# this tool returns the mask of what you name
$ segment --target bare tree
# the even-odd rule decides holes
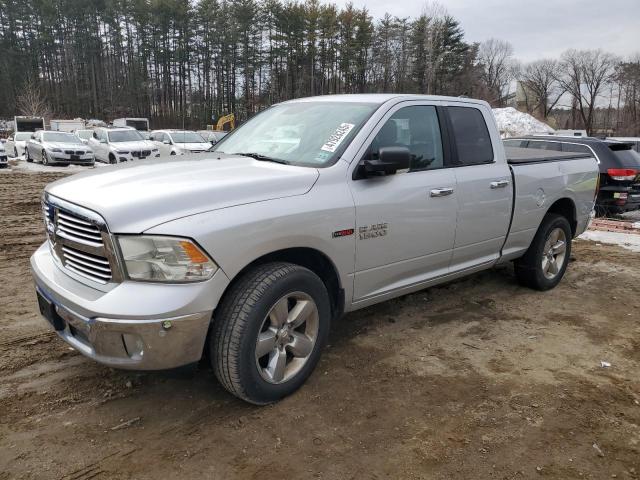
[[[516,78],[518,72],[519,66],[513,57],[513,46],[508,42],[492,38],[480,44],[478,51],[477,61],[481,69],[481,80],[485,83],[490,95],[489,102],[497,106],[504,106],[508,98],[512,81]]]
[[[524,66],[520,73],[519,78],[526,100],[528,109],[530,113],[538,113],[543,119],[547,119],[551,111],[557,104],[565,91],[558,80],[560,73],[560,66],[558,61],[551,59],[543,59],[528,64]]]
[[[562,88],[571,95],[574,108],[578,111],[585,129],[590,136],[593,132],[594,116],[597,101],[604,91],[606,87],[612,80],[615,68],[619,61],[615,55],[598,50],[568,50],[562,54],[560,62],[560,73],[557,78]]]
[[[18,97],[16,102],[18,110],[25,116],[42,117],[50,117],[50,109],[45,96],[40,88],[34,80],[30,78],[25,85],[22,92]]]

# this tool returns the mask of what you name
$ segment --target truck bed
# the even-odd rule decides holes
[[[546,150],[524,148],[508,146],[505,146],[505,150],[507,162],[515,165],[547,162],[551,162],[571,160],[589,157],[589,155],[583,153],[565,152],[561,152]]]

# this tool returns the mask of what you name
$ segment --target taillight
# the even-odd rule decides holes
[[[633,181],[638,174],[638,170],[634,169],[608,169],[607,172],[610,177],[614,180],[625,181]]]

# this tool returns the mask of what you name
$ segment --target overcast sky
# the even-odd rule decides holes
[[[492,37],[508,40],[514,47],[516,57],[525,62],[544,57],[556,57],[567,48],[586,49],[600,48],[624,57],[640,52],[640,0],[440,0],[440,4],[461,23],[468,41],[479,42]],[[351,0],[356,8],[366,6],[375,19],[382,17],[385,12],[401,17],[417,17],[425,8],[425,0]],[[344,6],[350,0],[334,0],[337,5]]]

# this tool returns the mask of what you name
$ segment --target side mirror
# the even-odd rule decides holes
[[[171,145],[171,144],[170,140],[165,139],[162,143],[166,145]]]
[[[379,160],[364,160],[361,166],[362,173],[361,177],[383,176],[396,174],[398,170],[410,169],[411,156],[409,149],[405,147],[384,147],[379,150]]]
[[[31,136],[30,138],[33,140],[36,140],[36,135],[34,134],[32,135]]]

